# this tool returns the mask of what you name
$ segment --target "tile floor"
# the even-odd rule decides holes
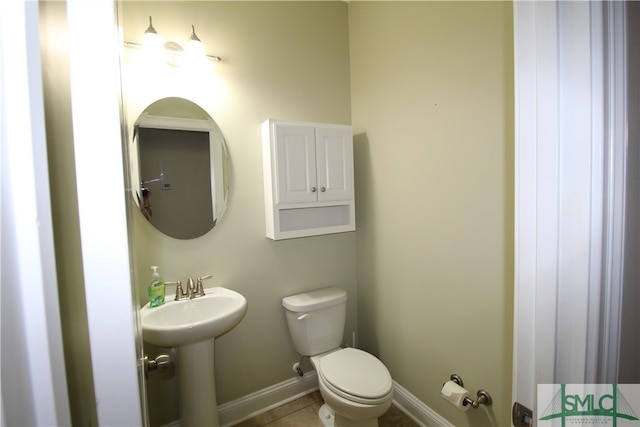
[[[318,412],[323,402],[319,390],[298,399],[271,410],[265,413],[240,423],[233,427],[291,427],[295,426],[300,427],[324,427],[318,416]],[[379,427],[419,427],[414,421],[394,406],[392,406],[379,420]]]

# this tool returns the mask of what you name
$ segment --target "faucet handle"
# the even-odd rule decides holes
[[[213,277],[210,274],[197,278],[195,292],[195,296],[198,297],[203,296],[205,295],[202,281]]]
[[[166,280],[165,285],[179,285],[182,283],[179,281],[167,281]]]
[[[172,283],[177,283],[175,296],[174,301],[179,301],[186,298],[187,294],[183,289],[182,284],[183,283],[179,280],[175,282],[169,282]]]

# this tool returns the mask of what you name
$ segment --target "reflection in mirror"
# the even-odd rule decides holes
[[[131,168],[132,182],[140,184],[134,190],[135,201],[142,215],[160,231],[169,236],[180,239],[191,239],[204,235],[219,223],[226,209],[230,184],[230,162],[224,137],[213,119],[200,106],[181,98],[164,98],[148,106],[138,118],[134,126],[131,154]]]

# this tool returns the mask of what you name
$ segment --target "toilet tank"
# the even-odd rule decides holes
[[[317,355],[339,347],[342,343],[345,323],[347,294],[345,290],[338,287],[331,287],[286,297],[282,300],[282,304],[286,310],[286,317],[289,331],[294,347],[299,354],[305,356]]]

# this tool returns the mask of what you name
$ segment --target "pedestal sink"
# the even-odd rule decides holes
[[[247,301],[240,293],[221,287],[205,289],[205,296],[187,300],[175,301],[169,296],[163,306],[152,308],[147,303],[141,310],[141,320],[143,332],[143,340],[153,345],[177,348],[178,358],[177,364],[180,400],[180,427],[219,426],[214,376],[214,339],[230,330],[243,318],[247,308]]]

